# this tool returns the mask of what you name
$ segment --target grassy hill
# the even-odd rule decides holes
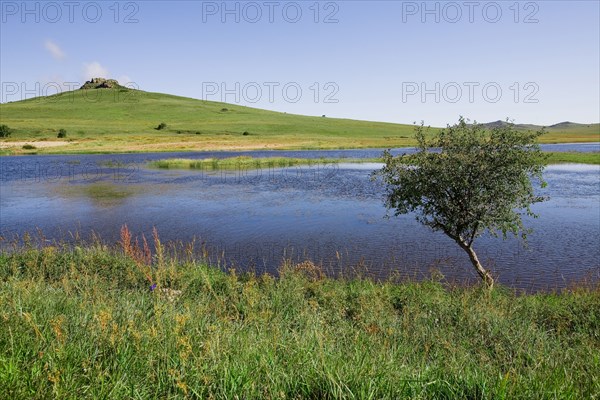
[[[11,137],[0,141],[5,153],[23,153],[22,145],[28,143],[35,147],[34,152],[43,153],[162,151],[257,149],[316,149],[376,147],[383,148],[412,145],[413,126],[408,125],[295,115],[240,106],[122,88],[110,89],[79,90],[0,105],[0,122],[14,129]],[[589,125],[561,126],[549,128],[543,142],[579,142],[600,140],[599,124]],[[67,139],[57,139],[57,133],[63,127],[67,132]],[[155,129],[162,121],[168,126],[161,130]]]
[[[538,131],[537,130],[545,129],[547,133],[542,139],[542,142],[549,143],[556,143],[593,142],[600,141],[600,124],[584,124],[565,121],[566,122],[557,123],[546,127],[532,124],[514,124],[517,129]],[[499,120],[492,122],[483,124],[484,127],[491,129],[497,127],[505,126],[509,123]]]

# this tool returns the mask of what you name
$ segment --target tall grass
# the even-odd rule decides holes
[[[26,245],[0,253],[0,398],[12,399],[83,398],[121,399],[136,398],[402,398],[433,399],[596,398],[600,397],[600,290],[593,286],[557,293],[518,295],[503,287],[490,293],[477,287],[447,287],[435,282],[377,282],[359,278],[328,279],[312,263],[284,264],[278,277],[222,271],[190,257],[168,255],[156,232],[150,242],[136,238],[124,226],[118,248],[98,242],[87,245],[39,247]]]
[[[355,163],[383,162],[382,158],[347,159],[345,158],[321,158],[317,159],[303,158],[279,157],[269,157],[263,158],[247,156],[239,156],[219,159],[215,158],[195,159],[166,159],[149,162],[149,166],[161,169],[187,169],[207,171],[228,171],[226,170],[281,168],[297,166],[309,166],[333,164],[338,164],[342,162]],[[594,152],[590,153],[574,152],[567,153],[557,152],[546,152],[549,164],[570,163],[600,164],[600,153]]]
[[[341,159],[328,159],[324,158],[316,159],[301,158],[275,157],[258,158],[247,156],[239,156],[219,159],[217,158],[195,159],[167,159],[150,162],[150,166],[163,169],[196,169],[206,171],[249,169],[282,168],[296,166],[308,166],[340,163]]]

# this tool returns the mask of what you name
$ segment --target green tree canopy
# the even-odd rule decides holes
[[[441,231],[456,242],[468,255],[478,274],[491,289],[494,283],[492,275],[480,263],[473,247],[474,240],[486,231],[497,237],[501,232],[504,238],[510,233],[521,236],[525,239],[529,230],[525,229],[521,220],[522,213],[536,217],[529,206],[545,199],[534,192],[532,180],[536,180],[545,187],[542,175],[546,162],[537,142],[538,137],[545,132],[518,131],[511,122],[489,130],[478,124],[469,124],[462,116],[457,123],[432,135],[422,124],[416,127],[415,136],[418,142],[417,153],[393,156],[387,150],[384,154],[385,167],[375,173],[381,177],[386,187],[386,206],[397,215],[415,212],[419,222],[437,231]]]

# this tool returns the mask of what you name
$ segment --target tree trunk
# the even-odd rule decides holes
[[[463,250],[467,253],[472,264],[476,270],[478,274],[482,279],[485,283],[489,289],[492,289],[494,284],[494,280],[490,273],[482,266],[473,248],[465,243],[458,241],[458,243]]]

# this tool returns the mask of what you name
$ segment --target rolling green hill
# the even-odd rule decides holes
[[[600,141],[600,124],[584,124],[565,121],[560,123],[554,124],[546,127],[532,124],[515,124],[516,129],[528,130],[532,130],[536,131],[542,129],[546,129],[547,135],[553,139],[546,138],[548,143],[565,142],[561,139],[561,135],[567,137],[571,137],[573,142],[580,142],[583,140],[578,140],[579,135],[585,141]],[[507,125],[508,122],[499,120],[492,122],[483,124],[484,127],[489,128],[499,127]]]
[[[36,148],[27,150],[44,153],[113,152],[257,149],[318,149],[375,147],[384,148],[412,145],[413,126],[409,125],[294,115],[223,103],[213,102],[117,87],[74,91],[0,105],[0,123],[7,125],[14,131],[9,139],[0,139],[5,155],[26,152],[22,147],[26,142]],[[600,140],[599,125],[576,125],[550,128],[542,140],[546,142],[579,142]],[[57,139],[57,132],[62,128],[67,131],[66,139]],[[168,126],[161,130],[155,129],[162,121]]]

